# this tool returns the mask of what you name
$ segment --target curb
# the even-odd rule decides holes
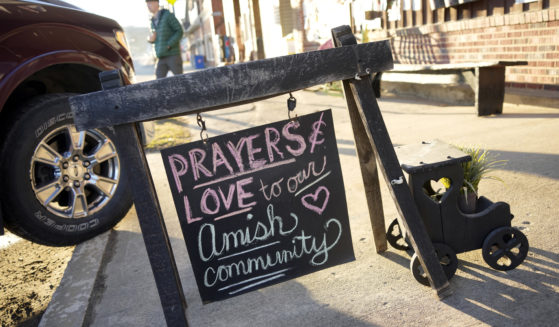
[[[89,303],[95,284],[96,279],[102,265],[104,255],[110,236],[114,232],[112,229],[92,239],[78,245],[76,247],[64,273],[63,277],[39,323],[39,327],[62,326],[82,326],[86,317],[88,311]]]

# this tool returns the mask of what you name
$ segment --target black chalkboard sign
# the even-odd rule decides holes
[[[161,152],[181,226],[201,297],[205,303],[234,296],[336,265],[354,260],[346,202],[331,112],[327,110],[299,117],[295,121],[286,120],[208,139],[166,149]]]

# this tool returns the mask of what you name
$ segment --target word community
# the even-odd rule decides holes
[[[205,303],[231,297],[336,265],[354,260],[345,196],[331,112],[328,110],[296,118],[257,127],[163,150],[162,155],[174,201],[201,297]]]

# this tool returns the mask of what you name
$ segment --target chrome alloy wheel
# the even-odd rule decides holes
[[[120,168],[118,156],[115,145],[109,138],[98,130],[90,130],[78,132],[74,125],[64,125],[54,130],[41,140],[37,146],[31,159],[30,172],[30,179],[34,193],[39,202],[52,213],[63,218],[82,218],[93,214],[103,208],[112,198],[116,191],[119,182]]]

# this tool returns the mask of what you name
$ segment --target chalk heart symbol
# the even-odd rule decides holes
[[[301,198],[302,204],[307,208],[321,215],[325,209],[329,199],[330,193],[328,189],[324,186],[321,186],[316,189],[314,193],[308,194]],[[325,193],[322,204],[320,204],[319,199],[319,195],[323,192]]]

